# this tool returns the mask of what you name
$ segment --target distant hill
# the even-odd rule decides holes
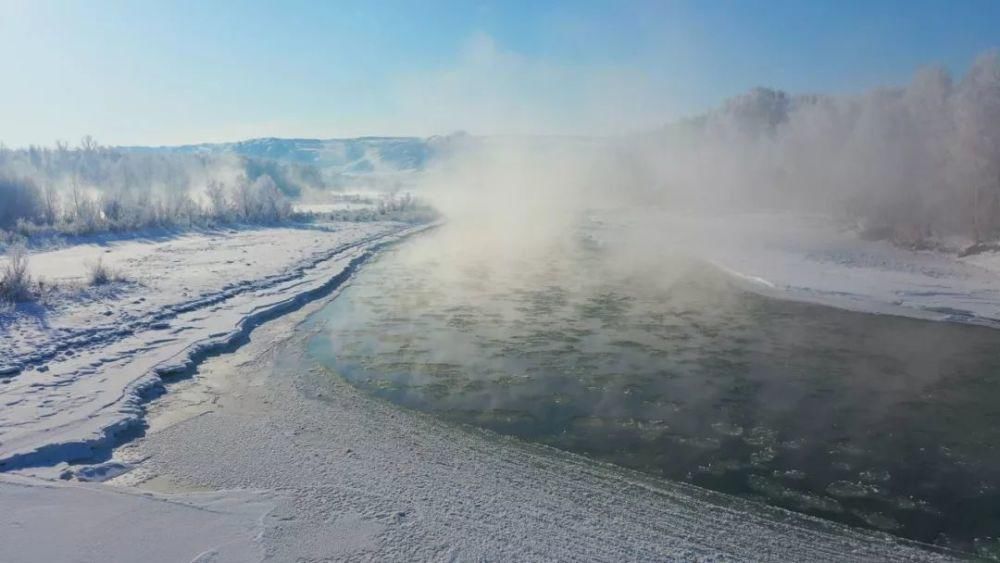
[[[434,138],[402,137],[362,137],[350,139],[296,139],[262,138],[230,143],[211,143],[190,145],[151,147],[120,147],[121,150],[136,152],[161,152],[214,155],[227,154],[316,166],[322,170],[342,174],[361,174],[402,172],[423,170],[434,153]]]

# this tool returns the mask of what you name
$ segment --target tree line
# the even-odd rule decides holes
[[[86,136],[76,148],[59,142],[54,147],[0,148],[0,230],[31,234],[40,231],[80,234],[104,231],[124,231],[155,227],[187,226],[221,222],[274,222],[287,219],[292,213],[290,199],[301,191],[323,185],[317,173],[303,166],[230,155],[195,155],[171,153],[133,152],[102,146]]]
[[[671,201],[719,206],[786,208],[831,213],[855,224],[866,235],[916,247],[938,236],[961,235],[978,242],[1000,239],[1000,51],[983,53],[957,81],[943,68],[922,68],[905,87],[878,89],[855,95],[791,95],[775,89],[759,88],[730,100],[714,111],[670,126],[638,143],[641,150],[652,151],[644,162],[646,188]]]

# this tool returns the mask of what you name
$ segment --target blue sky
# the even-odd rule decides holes
[[[13,146],[79,139],[85,133],[110,144],[171,144],[268,136],[335,137],[363,135],[430,135],[462,129],[478,133],[614,133],[653,125],[704,110],[753,86],[766,85],[798,92],[850,92],[905,82],[923,64],[941,64],[960,74],[979,52],[1000,46],[1000,0],[923,1],[787,0],[659,2],[419,1],[129,1],[49,2],[42,0],[0,0],[0,142]]]

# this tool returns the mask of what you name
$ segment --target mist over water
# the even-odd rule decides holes
[[[856,313],[763,298],[740,291],[725,276],[701,261],[703,246],[733,244],[726,218],[764,211],[780,234],[783,214],[831,222],[850,232],[907,247],[930,248],[948,236],[975,242],[994,239],[1000,207],[993,166],[1000,161],[989,131],[1000,125],[1000,58],[988,53],[956,84],[940,70],[923,70],[906,86],[849,96],[801,96],[759,88],[703,116],[640,134],[596,139],[572,137],[449,138],[419,181],[419,192],[444,214],[446,225],[387,254],[360,274],[355,283],[313,321],[323,327],[310,346],[315,359],[363,389],[405,406],[644,471],[858,526],[946,546],[993,551],[1000,532],[1000,434],[995,423],[1000,386],[988,377],[999,368],[1000,332]],[[738,236],[755,237],[754,230],[736,229]]]
[[[548,251],[499,263],[486,254],[453,262],[456,231],[446,226],[395,248],[364,269],[345,292],[310,322],[321,329],[309,345],[313,357],[357,386],[405,406],[663,476],[833,519],[938,544],[967,547],[1000,533],[999,427],[993,423],[1000,385],[988,376],[1000,368],[1000,335],[993,330],[869,315],[769,299],[741,292],[711,268],[677,254],[661,262],[657,276],[620,269],[602,240],[613,237],[616,226],[593,219],[577,227],[573,239]]]
[[[953,77],[947,70],[932,65],[919,70],[908,83],[848,94],[796,93],[758,87],[702,114],[669,123],[651,115],[647,126],[626,134],[601,137],[449,137],[421,178],[418,193],[428,198],[453,221],[476,222],[480,228],[507,227],[530,230],[560,231],[575,211],[597,207],[654,207],[712,214],[752,210],[777,210],[824,214],[865,235],[912,247],[933,247],[944,237],[960,237],[976,243],[1000,237],[1000,61],[1000,51],[983,52],[963,74]],[[502,236],[519,236],[523,233],[505,228]],[[608,98],[605,105],[613,106],[622,100]]]

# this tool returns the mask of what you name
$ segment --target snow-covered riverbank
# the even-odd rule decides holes
[[[44,304],[26,304],[4,315],[0,335],[0,468],[7,469],[82,459],[112,445],[115,437],[139,426],[145,400],[159,391],[161,375],[186,369],[200,354],[235,343],[260,321],[278,314],[338,285],[376,246],[405,235],[410,229],[393,223],[346,223],[290,228],[256,229],[197,233],[160,240],[134,240],[105,245],[81,245],[31,255],[31,274],[63,287]],[[128,280],[98,288],[66,289],[67,285],[84,285],[88,267],[100,259]]]
[[[930,320],[949,321],[1000,327],[1000,255],[994,251],[960,258],[956,252],[904,249],[885,241],[865,241],[854,232],[841,229],[827,218],[786,214],[739,214],[718,216],[650,214],[628,220],[640,233],[655,227],[667,251],[680,250],[696,258],[710,262],[733,277],[746,289],[773,297],[811,302],[860,312],[890,314]]]

